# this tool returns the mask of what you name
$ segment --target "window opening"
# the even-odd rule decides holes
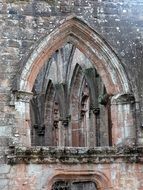
[[[77,182],[73,181],[57,181],[57,183],[56,181],[52,187],[52,190],[88,190],[86,189],[91,190],[97,190],[96,184],[94,182],[90,181],[75,181]]]
[[[31,129],[32,145],[49,146],[62,146],[85,147],[106,146],[111,145],[111,133],[110,110],[110,100],[103,83],[100,77],[91,63],[81,52],[70,43],[67,43],[52,55],[51,59],[47,61],[42,69],[39,73],[35,81],[33,88],[33,98],[31,101]]]

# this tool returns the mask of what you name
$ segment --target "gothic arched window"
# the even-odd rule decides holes
[[[51,58],[44,66],[38,75],[33,88],[33,98],[31,101],[31,127],[32,143],[33,145],[54,146],[87,147],[104,146],[111,145],[110,136],[110,131],[111,125],[109,128],[110,120],[110,103],[109,96],[107,95],[105,87],[101,79],[96,70],[91,63],[75,46],[70,43],[67,43],[53,54]]]

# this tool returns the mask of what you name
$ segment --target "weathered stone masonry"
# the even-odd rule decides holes
[[[143,0],[119,0],[115,1],[103,0],[45,0],[41,1],[37,0],[20,1],[16,0],[1,0],[0,5],[0,190],[52,190],[60,186],[77,190],[80,186],[84,189],[88,186],[92,189],[135,190],[143,190],[143,185],[143,130],[143,63]],[[31,105],[32,100],[37,103],[33,104],[34,110]]]

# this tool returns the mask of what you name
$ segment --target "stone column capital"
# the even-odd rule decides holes
[[[114,95],[111,99],[111,105],[120,105],[127,104],[131,104],[135,103],[135,99],[133,95],[134,94],[128,93],[119,93],[121,94]]]
[[[14,107],[15,103],[16,102],[22,102],[29,103],[33,96],[33,93],[32,92],[20,91],[14,91],[13,93],[12,91],[11,98],[10,105],[13,105]]]
[[[17,91],[16,94],[16,100],[23,102],[25,102],[29,103],[33,96],[33,93],[31,92],[21,91]]]

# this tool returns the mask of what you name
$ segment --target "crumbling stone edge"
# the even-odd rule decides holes
[[[32,163],[33,164],[54,164],[58,163],[67,164],[87,164],[85,163],[98,164],[119,163],[123,162],[128,163],[143,163],[143,147],[139,147],[133,146],[134,147],[127,146],[121,147],[123,146],[117,147],[104,147],[90,148],[86,148],[80,147],[82,148],[68,147],[41,147],[37,146],[39,147],[15,147],[11,148],[6,151],[6,160],[7,164],[13,165],[17,164],[21,164],[23,163],[28,164]]]

